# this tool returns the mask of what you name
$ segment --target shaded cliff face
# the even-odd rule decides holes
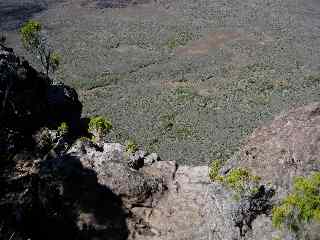
[[[32,150],[35,146],[33,134],[42,127],[51,127],[55,128],[63,122],[67,122],[74,131],[79,124],[81,114],[82,106],[74,89],[59,83],[52,83],[50,79],[43,74],[38,72],[25,60],[16,56],[12,49],[0,46],[0,133],[0,154],[3,159],[2,164],[9,157],[25,149]]]
[[[77,93],[71,88],[60,83],[52,83],[50,79],[43,74],[36,71],[25,59],[17,57],[14,53],[12,49],[0,46],[0,98],[1,128],[7,127],[21,129],[28,129],[31,131],[46,124],[58,124],[63,121],[71,123],[73,121],[79,121],[81,113],[82,106],[78,99]]]

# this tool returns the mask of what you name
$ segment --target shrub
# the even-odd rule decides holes
[[[52,52],[50,56],[49,63],[51,67],[53,72],[55,72],[58,68],[60,64],[61,59],[60,55],[56,52]]]
[[[62,122],[58,128],[57,130],[59,134],[59,135],[63,136],[64,135],[68,135],[69,131],[69,127],[67,123],[66,122]]]
[[[308,178],[302,177],[297,177],[294,181],[294,188],[291,194],[284,198],[279,206],[275,206],[272,211],[272,221],[274,226],[278,228],[286,227],[291,231],[298,233],[305,225],[311,221],[316,221],[320,222],[320,172],[315,172],[312,176]]]
[[[246,169],[240,168],[237,168],[233,169],[228,173],[224,179],[224,182],[230,187],[235,190],[239,192],[243,191],[246,187],[246,185],[250,182],[257,182],[261,179],[257,176],[251,175]]]
[[[89,131],[93,131],[98,130],[108,132],[112,127],[112,123],[108,120],[107,120],[100,116],[95,116],[97,117],[92,117],[90,118],[89,127]]]
[[[126,152],[131,153],[133,153],[137,151],[138,150],[138,146],[136,142],[133,140],[128,140],[125,145],[126,145]]]
[[[91,139],[85,136],[81,136],[79,139],[80,141],[85,142],[89,141],[89,142],[93,141]]]
[[[91,117],[89,123],[88,127],[88,131],[93,135],[93,139],[97,141],[98,141],[102,140],[105,136],[112,128],[112,123],[104,118],[100,116],[95,116],[97,117]]]
[[[210,166],[209,173],[209,178],[213,181],[221,181],[223,177],[219,175],[219,172],[222,166],[222,161],[220,160],[216,160],[212,161],[212,162]]]
[[[218,160],[216,160],[212,162],[212,163],[209,170],[209,178],[213,181],[217,181],[222,183],[231,188],[238,193],[241,194],[249,192],[254,194],[257,190],[257,186],[260,180],[260,177],[251,174],[248,170],[241,168],[235,168],[230,170],[225,176],[219,175],[219,171],[220,171],[222,165],[222,161]]]
[[[193,34],[189,32],[178,32],[173,38],[169,40],[166,44],[169,49],[174,49],[180,46],[183,46],[187,44],[193,38]]]
[[[21,37],[23,45],[27,50],[31,50],[38,47],[40,44],[41,39],[40,37],[40,33],[42,29],[42,27],[40,23],[36,21],[30,20],[24,24],[20,30]]]

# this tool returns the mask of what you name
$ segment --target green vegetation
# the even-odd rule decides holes
[[[175,130],[175,137],[176,137],[181,140],[191,136],[192,131],[190,126],[178,126]]]
[[[257,176],[251,175],[246,169],[240,168],[235,168],[230,171],[223,180],[223,182],[236,191],[240,192],[244,190],[245,190],[247,184],[252,181],[253,182],[257,182],[261,179]]]
[[[220,160],[216,160],[212,161],[209,171],[209,178],[213,181],[223,181],[223,177],[219,175],[219,172],[222,166],[222,161]]]
[[[39,35],[42,29],[42,27],[40,23],[36,21],[30,20],[24,24],[21,29],[20,32],[22,38],[22,42],[25,48],[29,49],[30,48],[37,48],[40,44],[41,39]]]
[[[89,131],[102,131],[106,132],[110,130],[111,130],[112,126],[111,122],[108,120],[107,120],[100,116],[95,116],[97,117],[92,117],[90,118],[89,127]]]
[[[278,228],[286,227],[291,231],[298,233],[302,229],[304,225],[312,221],[312,220],[320,222],[320,172],[315,172],[312,176],[308,178],[304,177],[297,177],[294,182],[294,187],[293,192],[284,199],[280,205],[273,208],[272,213],[272,217],[273,225]]]
[[[166,131],[168,131],[172,130],[173,127],[175,123],[175,116],[176,118],[175,114],[165,114],[161,116],[160,117],[160,124],[162,128]]]
[[[79,139],[79,140],[84,142],[87,141],[93,141],[91,139],[85,136],[81,136]]]
[[[192,90],[192,89],[184,87],[180,87],[176,88],[174,93],[177,97],[178,99],[185,100],[191,99],[195,97],[196,95]]]
[[[111,73],[107,72],[109,73],[105,73],[101,74],[95,79],[91,81],[82,82],[80,85],[80,87],[90,90],[97,88],[110,86],[112,85],[116,85],[117,83],[125,78],[125,74],[121,74]]]
[[[304,80],[304,84],[306,87],[310,87],[310,86],[319,84],[320,82],[320,74],[315,74],[317,75],[310,75],[305,77]]]
[[[175,35],[177,36],[175,36],[166,43],[166,46],[170,49],[174,49],[180,46],[184,46],[185,45],[191,40],[192,40],[193,36],[190,32],[180,32]]]
[[[66,122],[62,122],[58,128],[57,130],[59,134],[59,135],[64,136],[69,134],[69,127],[67,123]]]
[[[88,126],[88,130],[93,136],[93,140],[99,141],[106,136],[106,135],[112,128],[112,123],[104,118],[100,116],[95,116],[97,117],[91,117]]]
[[[36,59],[40,59],[40,62],[47,76],[49,76],[50,70],[53,74],[56,71],[60,64],[60,57],[58,53],[53,50],[51,46],[49,46],[47,39],[44,35],[42,31],[42,25],[36,21],[30,20],[24,24],[20,30],[20,34],[23,45],[26,50],[35,56]]]
[[[251,174],[248,170],[241,168],[235,168],[230,170],[225,176],[219,175],[219,172],[222,166],[223,162],[220,160],[216,160],[211,163],[211,165],[209,171],[209,178],[213,181],[221,182],[232,189],[236,192],[240,194],[247,192],[254,193],[258,190],[257,185],[260,181],[260,177]]]
[[[138,146],[136,142],[133,140],[131,139],[127,141],[125,145],[126,147],[126,152],[131,153],[133,153],[137,151],[138,150]]]

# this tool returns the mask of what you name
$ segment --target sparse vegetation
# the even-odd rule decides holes
[[[174,93],[177,97],[178,99],[185,100],[192,99],[196,95],[192,90],[192,89],[184,87],[179,87],[177,88],[176,88]]]
[[[320,222],[320,172],[315,172],[312,176],[308,177],[297,177],[294,182],[294,188],[291,194],[284,198],[279,206],[275,206],[272,211],[272,217],[273,225],[278,228],[284,228],[284,227],[297,234],[302,234],[304,226],[312,221]]]
[[[184,46],[185,45],[191,40],[192,40],[193,36],[190,32],[180,32],[175,35],[177,36],[175,36],[166,43],[166,46],[170,49],[174,49],[180,46]]]
[[[320,84],[320,74],[316,74],[314,75],[309,75],[304,78],[304,86],[309,87],[313,85],[315,85]]]
[[[223,182],[233,189],[238,192],[241,192],[245,190],[249,182],[259,182],[260,178],[257,176],[251,175],[248,170],[241,168],[236,168],[234,169],[233,169],[229,172],[228,173],[223,180]]]
[[[130,139],[128,140],[127,140],[125,144],[126,148],[126,152],[131,153],[133,153],[137,151],[138,150],[138,146],[136,142],[134,140]]]
[[[211,164],[209,170],[209,178],[213,181],[221,181],[223,177],[219,175],[219,172],[222,166],[222,161],[220,160],[213,160]]]
[[[160,124],[162,128],[163,128],[165,132],[172,130],[173,127],[175,123],[175,114],[165,114],[161,116],[160,117]]]
[[[56,71],[60,64],[60,57],[58,53],[54,51],[52,47],[49,44],[47,38],[42,31],[42,26],[38,21],[30,20],[24,24],[20,30],[20,34],[23,45],[26,50],[32,54],[38,59],[39,59],[42,66],[47,76],[49,76],[50,70],[53,74]]]
[[[260,180],[259,176],[252,175],[249,171],[243,168],[235,168],[230,170],[225,176],[219,175],[219,172],[222,166],[223,161],[219,160],[214,160],[211,164],[209,171],[209,178],[213,181],[215,181],[220,182],[229,187],[239,194],[241,194],[247,192],[251,193],[255,193],[258,189],[257,187]]]
[[[93,141],[91,139],[85,136],[82,136],[78,139],[81,141]]]
[[[68,135],[69,133],[69,127],[67,123],[66,122],[62,122],[58,128],[57,130],[60,136]]]
[[[106,135],[112,128],[112,123],[108,120],[100,116],[95,116],[97,117],[91,117],[90,120],[88,127],[88,131],[93,135],[93,140],[98,141],[102,140]]]
[[[191,136],[192,132],[191,127],[189,126],[178,126],[175,130],[175,136],[179,139],[184,139],[190,136]]]

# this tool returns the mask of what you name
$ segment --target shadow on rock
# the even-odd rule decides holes
[[[0,198],[0,215],[5,216],[0,223],[0,239],[8,239],[14,234],[14,239],[82,239],[107,239],[118,240],[127,239],[128,235],[128,231],[126,222],[127,212],[123,209],[121,200],[108,188],[98,183],[96,173],[92,170],[84,168],[80,162],[76,157],[66,155],[61,158],[38,162],[37,167],[30,167],[30,173],[24,176],[2,179],[1,184],[3,187],[1,193],[3,197]]]

